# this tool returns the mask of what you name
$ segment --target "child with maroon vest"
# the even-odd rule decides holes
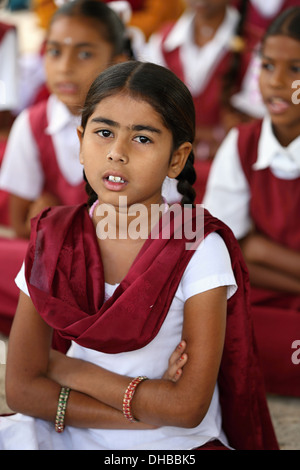
[[[230,0],[197,2],[193,0],[188,0],[186,10],[176,23],[169,23],[163,27],[161,31],[151,37],[145,51],[146,58],[151,61],[167,67],[175,73],[189,88],[193,96],[196,112],[197,131],[195,145],[195,167],[197,175],[196,188],[196,201],[201,203],[212,160],[228,129],[245,117],[234,110],[230,104],[230,97],[239,91],[258,39],[250,30],[244,28],[248,2],[244,0],[240,13],[230,5]]]
[[[48,87],[52,91],[49,98],[23,111],[15,121],[10,134],[0,174],[0,187],[10,193],[10,218],[12,227],[18,239],[0,239],[0,273],[0,330],[4,333],[8,333],[16,306],[18,293],[13,280],[24,256],[30,231],[30,219],[44,207],[60,204],[76,204],[86,200],[82,170],[78,157],[79,147],[76,128],[79,123],[79,114],[83,105],[86,93],[95,76],[114,62],[128,59],[125,27],[115,12],[101,2],[86,2],[76,1],[65,5],[54,15],[47,34],[45,57],[45,66]]]
[[[89,90],[78,130],[80,145],[80,160],[84,167],[89,198],[88,204],[54,207],[42,211],[32,222],[31,238],[24,265],[16,280],[20,290],[20,299],[9,341],[6,382],[8,406],[19,413],[0,419],[0,449],[135,450],[278,449],[266,402],[262,377],[258,362],[249,307],[248,273],[239,246],[230,229],[202,208],[193,207],[195,195],[192,186],[195,180],[193,145],[195,130],[195,116],[192,98],[186,86],[168,69],[154,64],[130,61],[109,68],[97,77]],[[170,207],[161,194],[166,176],[177,181],[181,202]],[[181,377],[172,374],[174,360]],[[52,351],[53,339],[61,351]],[[184,351],[182,367],[179,358]]]
[[[252,308],[256,334],[268,391],[282,394],[300,396],[300,372],[296,349],[300,336],[300,229],[299,218],[300,196],[300,112],[299,96],[300,64],[300,7],[295,7],[284,12],[269,28],[262,43],[262,67],[260,75],[260,88],[268,114],[264,120],[241,126],[231,131],[221,148],[212,168],[204,203],[209,210],[228,224],[240,241],[250,271]]]

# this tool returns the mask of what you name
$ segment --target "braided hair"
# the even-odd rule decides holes
[[[174,73],[164,67],[151,63],[135,61],[130,61],[112,66],[100,74],[93,83],[88,93],[82,115],[81,126],[85,129],[88,119],[94,111],[99,102],[105,98],[116,94],[125,91],[132,96],[148,102],[160,115],[167,129],[171,131],[173,138],[173,144],[172,153],[186,142],[193,143],[195,135],[195,111],[192,97],[188,89]],[[182,197],[181,204],[194,205],[195,193],[193,186],[197,177],[194,168],[194,154],[192,150],[182,171],[177,177],[177,188]],[[91,205],[97,199],[97,195],[90,186],[85,177],[87,193],[89,197],[87,204]]]

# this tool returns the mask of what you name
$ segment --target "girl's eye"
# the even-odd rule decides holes
[[[274,66],[269,62],[263,61],[261,66],[262,68],[263,69],[269,71],[270,71],[274,70]]]
[[[134,140],[142,144],[152,143],[151,142],[151,141],[148,137],[144,136],[138,136],[134,138]]]
[[[105,130],[100,130],[96,132],[99,135],[104,138],[108,138],[112,136],[112,132],[110,130],[104,129]]]
[[[294,65],[291,67],[291,71],[294,73],[299,74],[300,72],[300,65]]]
[[[51,47],[53,48],[48,48],[46,51],[46,53],[48,56],[55,57],[59,56],[60,52],[58,48],[57,48]]]
[[[92,53],[88,51],[80,51],[78,55],[79,59],[84,60],[88,59],[92,57]]]

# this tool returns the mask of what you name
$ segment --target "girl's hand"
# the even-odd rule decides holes
[[[169,359],[169,365],[167,370],[162,378],[166,380],[171,380],[169,381],[177,382],[181,376],[183,371],[183,367],[187,362],[188,357],[184,352],[186,348],[186,343],[183,339],[176,348],[172,354]]]

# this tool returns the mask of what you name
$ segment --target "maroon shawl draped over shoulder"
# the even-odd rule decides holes
[[[114,353],[141,348],[151,341],[157,334],[165,318],[186,266],[194,251],[185,249],[188,240],[174,236],[178,217],[174,217],[170,237],[148,238],[128,273],[109,300],[104,303],[104,276],[95,228],[89,216],[85,205],[47,209],[33,220],[31,238],[25,262],[25,274],[31,298],[40,315],[64,341],[74,340],[82,346],[108,353]],[[219,386],[224,428],[231,446],[237,449],[278,449],[265,398],[265,392],[256,351],[249,305],[249,283],[247,269],[241,254],[239,246],[229,228],[204,210],[203,224],[200,229],[204,237],[215,230],[223,237],[230,254],[234,273],[239,287],[236,293],[228,302],[227,329],[223,356],[219,376]],[[196,210],[190,210],[190,216],[195,218]]]

